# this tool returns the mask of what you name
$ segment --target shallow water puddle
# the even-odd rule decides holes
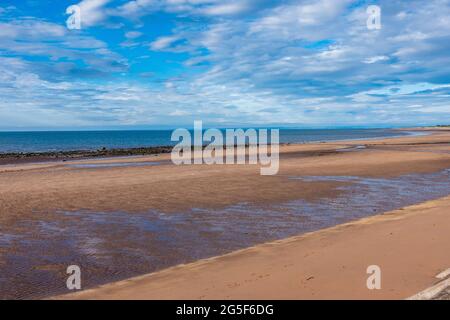
[[[65,293],[66,267],[75,264],[81,267],[83,288],[150,272],[178,264],[221,254],[271,240],[284,238],[323,228],[448,195],[450,188],[450,169],[436,173],[408,175],[390,179],[367,178],[342,176],[323,176],[289,177],[306,181],[337,181],[350,183],[338,188],[343,191],[339,196],[310,202],[299,200],[263,207],[247,204],[238,204],[219,210],[196,208],[188,211],[168,214],[152,210],[138,214],[122,212],[57,212],[45,220],[22,221],[11,227],[0,227],[0,298],[36,298],[58,293]]]

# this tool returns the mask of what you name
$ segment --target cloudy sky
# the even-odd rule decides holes
[[[151,128],[189,126],[196,120],[203,120],[206,126],[256,126],[267,125],[309,127],[374,126],[402,126],[450,123],[450,0],[359,1],[343,0],[89,0],[0,0],[0,130],[103,128]],[[378,5],[381,9],[381,30],[367,29],[368,5]],[[81,9],[81,29],[68,29],[66,8],[75,4]]]

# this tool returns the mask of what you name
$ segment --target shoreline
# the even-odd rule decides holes
[[[0,165],[31,164],[37,164],[61,162],[80,160],[105,160],[111,158],[143,156],[156,155],[171,153],[173,146],[165,145],[158,146],[123,148],[104,148],[96,150],[72,150],[50,151],[24,152],[0,152]],[[394,128],[389,130],[408,132],[402,135],[394,135],[387,137],[357,138],[351,139],[344,139],[317,141],[293,142],[284,142],[279,144],[280,146],[293,145],[302,145],[326,143],[348,142],[357,141],[374,141],[384,139],[390,139],[419,136],[423,136],[428,133],[420,133],[428,130],[432,131],[435,129],[419,128]],[[445,129],[436,129],[436,131],[441,131]]]
[[[155,147],[126,148],[114,149],[88,150],[58,151],[41,152],[7,153],[0,153],[0,165],[21,164],[36,164],[50,162],[81,160],[100,159],[127,157],[140,156],[157,155],[171,152],[172,147],[168,146],[159,146]]]

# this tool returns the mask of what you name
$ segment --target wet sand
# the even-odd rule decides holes
[[[17,273],[17,280],[7,276],[6,281],[13,280],[18,292],[5,294],[6,297],[45,297],[45,291],[35,295],[36,285],[45,286],[49,279],[49,270],[57,274],[62,283],[66,276],[64,266],[73,262],[73,256],[67,253],[67,248],[54,242],[72,245],[64,232],[83,234],[83,230],[96,231],[99,237],[87,239],[81,248],[87,257],[98,259],[103,258],[95,242],[99,238],[106,239],[103,248],[114,255],[108,257],[124,270],[116,269],[110,270],[102,264],[96,266],[98,270],[87,270],[94,275],[109,274],[104,280],[117,280],[144,273],[146,269],[132,268],[136,261],[124,261],[130,251],[140,256],[150,253],[162,259],[167,255],[166,248],[159,246],[160,242],[154,242],[143,251],[141,246],[126,241],[126,235],[135,229],[122,227],[122,213],[137,221],[135,225],[141,225],[139,217],[151,211],[173,218],[198,208],[207,212],[216,212],[240,204],[249,204],[258,208],[296,201],[331,203],[346,191],[341,188],[356,185],[355,181],[292,179],[306,176],[357,177],[363,179],[396,179],[408,175],[434,175],[450,167],[450,132],[441,130],[427,136],[406,137],[380,140],[355,141],[281,146],[280,173],[275,176],[260,176],[258,165],[215,165],[175,166],[170,164],[170,156],[166,154],[154,156],[59,162],[36,164],[14,164],[0,166],[0,226],[7,236],[0,240],[0,268],[5,276]],[[23,276],[27,270],[14,271],[14,265],[28,265],[23,260],[27,248],[36,248],[65,258],[55,261],[54,257],[40,257],[39,265],[35,266],[41,273],[38,284],[25,282]],[[281,233],[273,235],[255,236],[248,241],[250,245],[288,236],[293,233]],[[200,230],[205,241],[213,246],[223,240],[210,230]],[[221,244],[220,251],[206,251],[206,256],[221,254],[240,248]],[[138,244],[154,240],[155,230],[144,230]],[[88,227],[97,224],[99,219],[119,221],[116,225],[104,224],[98,229]],[[192,254],[183,261],[189,262],[196,258],[205,258],[205,252],[196,253],[192,250]],[[166,262],[155,269],[148,266],[150,272],[174,265],[169,255]],[[27,235],[21,243],[14,236]],[[171,251],[170,256],[180,255],[179,251]],[[145,265],[149,260],[141,259],[138,263]],[[407,184],[415,184],[414,180],[403,180]],[[310,230],[298,229],[298,233]],[[122,165],[131,162],[137,165]],[[447,221],[441,226],[449,226]],[[222,274],[216,270],[218,278]],[[289,224],[288,220],[279,222]],[[76,249],[81,250],[78,243]]]
[[[283,240],[260,245],[221,256],[171,268],[160,272],[106,285],[99,288],[57,297],[59,299],[405,299],[423,290],[436,282],[435,276],[450,266],[450,213],[450,196],[413,206],[304,235]],[[366,284],[368,276],[366,270],[369,265],[378,265],[381,269],[381,290],[368,290]]]
[[[205,165],[177,166],[171,165],[90,169],[71,168],[70,163],[111,163],[124,161],[120,159],[42,164],[10,165],[0,166],[0,213],[0,221],[3,225],[15,220],[33,216],[33,212],[53,212],[57,210],[75,210],[140,212],[153,209],[171,212],[194,208],[219,208],[238,203],[248,202],[260,204],[302,199],[310,200],[321,197],[331,197],[337,194],[335,188],[340,183],[330,182],[306,183],[300,180],[287,180],[285,177],[311,175],[381,177],[392,177],[413,173],[432,173],[449,168],[450,154],[441,151],[449,150],[450,132],[440,132],[432,136],[410,137],[372,141],[341,142],[282,146],[281,151],[280,172],[274,176],[260,176],[258,165]],[[165,154],[156,156],[133,158],[126,162],[154,161],[159,162],[170,160],[170,155]],[[353,152],[340,152],[336,150],[365,144],[366,148]],[[416,152],[414,149],[428,148],[431,150]]]

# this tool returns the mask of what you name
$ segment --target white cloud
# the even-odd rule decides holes
[[[125,37],[128,39],[135,39],[140,37],[144,34],[142,32],[136,31],[130,31],[125,33]]]
[[[127,63],[103,42],[87,36],[70,34],[63,27],[41,21],[20,21],[3,23],[0,27],[0,49],[9,54],[50,57],[49,69],[42,73],[42,65],[16,59],[4,60],[0,75],[0,116],[6,123],[12,118],[11,107],[38,118],[53,113],[55,119],[66,119],[64,123],[89,125],[118,124],[175,124],[180,120],[185,124],[198,117],[210,123],[262,123],[353,124],[388,123],[399,124],[408,121],[436,121],[449,116],[448,90],[450,58],[448,53],[450,1],[379,1],[383,9],[382,30],[374,32],[367,30],[365,8],[355,5],[350,1],[287,1],[253,12],[254,1],[174,0],[137,0],[128,2],[118,9],[108,8],[105,14],[135,19],[156,10],[169,12],[176,23],[172,33],[157,38],[150,44],[142,40],[141,45],[156,51],[185,52],[184,69],[172,79],[163,78],[157,71],[141,83],[115,78],[110,82],[97,77],[91,82],[79,77],[69,77],[73,82],[51,80],[51,71],[64,73],[101,71],[113,76],[126,70]],[[130,31],[124,34],[131,46],[137,44],[140,35],[138,31]],[[200,15],[201,28],[193,28],[184,18]],[[98,24],[106,19],[101,13],[94,20]],[[400,12],[407,12],[407,17],[399,18]],[[87,67],[77,68],[78,60]],[[243,12],[250,12],[248,16],[239,16]],[[33,121],[22,118],[23,124]]]
[[[382,61],[386,61],[390,59],[389,58],[388,56],[374,56],[372,57],[366,58],[366,59],[362,61],[367,64],[371,64]]]
[[[200,9],[199,12],[205,14],[205,15],[220,16],[233,15],[241,13],[247,10],[248,10],[248,4],[244,2],[240,1],[242,2],[234,2],[224,4],[220,4],[212,6],[205,7],[204,9]]]
[[[178,110],[178,109],[169,113],[170,116],[177,116],[175,117],[181,116],[185,116],[190,114],[189,112],[182,110]]]
[[[167,36],[163,37],[160,37],[154,41],[150,44],[151,49],[156,51],[161,50],[163,50],[169,48],[172,44],[181,39],[177,36]]]
[[[147,10],[152,6],[156,6],[157,5],[157,1],[151,0],[133,0],[124,4],[117,9],[114,13],[115,15],[122,16],[130,18],[134,18],[139,17],[146,14]]]
[[[81,12],[81,27],[88,27],[93,26],[105,20],[108,16],[108,12],[105,7],[111,0],[84,0],[77,4],[79,5]]]
[[[225,1],[219,0],[133,0],[127,2],[111,12],[111,15],[126,17],[132,19],[137,19],[151,13],[159,10],[171,13],[190,14],[200,16],[215,16],[219,17],[224,16],[230,16],[237,15],[255,8],[258,1],[256,0],[229,0]]]
[[[34,19],[24,19],[20,20],[16,20],[11,22],[0,23],[0,40],[4,41],[7,40],[23,39],[34,40],[38,41],[45,39],[51,40],[50,39],[58,37],[62,37],[66,34],[66,30],[63,26],[52,23],[47,22]]]
[[[8,22],[0,23],[0,50],[8,54],[20,55],[28,57],[41,57],[45,59],[49,59],[50,63],[38,63],[30,65],[35,68],[41,68],[41,72],[47,72],[49,76],[56,76],[54,72],[61,72],[61,76],[75,68],[80,76],[84,73],[101,73],[118,71],[122,71],[127,68],[128,63],[124,58],[108,49],[107,44],[92,37],[76,33],[71,33],[62,25],[30,18],[23,18]],[[85,67],[76,69],[76,61],[84,63]],[[61,60],[66,60],[63,62],[56,63]]]

